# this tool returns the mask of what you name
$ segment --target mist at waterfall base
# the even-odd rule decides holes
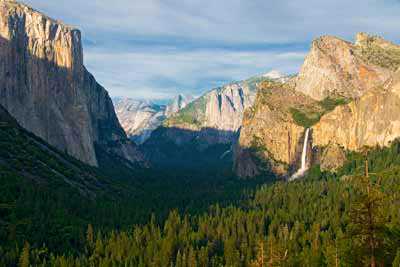
[[[301,159],[301,165],[300,169],[289,178],[289,181],[292,181],[297,179],[303,176],[308,169],[307,164],[307,148],[309,133],[310,128],[307,128],[304,139],[304,141]]]

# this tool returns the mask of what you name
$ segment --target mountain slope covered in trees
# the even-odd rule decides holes
[[[146,224],[133,226],[130,230],[109,232],[89,225],[83,237],[84,247],[79,253],[74,255],[70,251],[56,257],[49,249],[32,247],[27,242],[22,250],[0,251],[4,264],[25,260],[34,265],[46,264],[50,266],[94,266],[398,266],[400,255],[400,181],[398,177],[400,170],[399,142],[396,141],[390,148],[380,148],[370,149],[367,160],[362,154],[354,153],[348,154],[348,163],[336,174],[323,172],[317,167],[313,168],[305,180],[290,183],[282,182],[263,186],[241,200],[226,207],[212,205],[206,212],[193,216],[175,211],[171,212],[165,221],[158,221],[153,217]],[[366,163],[370,172],[365,177]]]

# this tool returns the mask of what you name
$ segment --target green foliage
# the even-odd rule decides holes
[[[337,106],[346,104],[349,102],[345,99],[343,98],[339,98],[327,97],[326,98],[319,102],[318,102],[321,107],[327,112],[334,110]]]
[[[302,126],[308,128],[319,122],[322,116],[331,111],[335,109],[336,106],[341,105],[347,104],[347,100],[343,98],[338,98],[328,97],[323,100],[318,102],[318,105],[323,109],[321,110],[315,107],[305,107],[301,109],[291,107],[289,110],[291,114],[293,119],[297,125]]]
[[[373,184],[368,177],[362,176],[353,178],[355,179],[353,187],[356,195],[356,199],[353,203],[349,211],[350,223],[348,227],[348,237],[354,240],[354,249],[359,250],[364,257],[366,262],[370,262],[371,266],[376,266],[377,261],[383,260],[385,252],[389,249],[385,245],[386,234],[388,233],[386,228],[387,218],[384,214],[383,208],[384,208],[383,202],[384,196],[379,186]]]
[[[394,47],[389,47],[385,49],[379,46],[373,45],[369,45],[371,46],[365,47],[361,50],[361,54],[365,61],[370,62],[376,65],[394,70],[396,70],[400,65],[400,48]]]
[[[211,206],[207,212],[194,216],[181,215],[175,211],[170,213],[168,218],[162,223],[157,223],[154,218],[145,225],[138,225],[127,231],[114,231],[104,235],[97,235],[94,249],[83,253],[79,256],[52,256],[47,252],[43,252],[40,257],[37,249],[31,252],[36,264],[41,264],[45,258],[49,267],[62,262],[74,266],[86,266],[90,264],[97,266],[108,266],[112,262],[117,266],[202,266],[261,266],[266,263],[264,266],[338,266],[364,266],[364,259],[367,254],[362,248],[360,241],[356,236],[345,237],[346,233],[352,229],[353,221],[349,214],[358,201],[363,201],[358,194],[354,193],[358,185],[352,182],[342,182],[336,179],[301,181],[291,183],[280,182],[273,185],[265,185],[252,196],[235,205],[223,208],[218,205]],[[380,262],[389,267],[394,262],[400,245],[399,220],[400,183],[395,175],[376,182],[378,187],[383,193],[383,205],[388,212],[377,215],[385,217],[378,221],[384,223],[388,232],[382,236],[382,242],[389,245],[383,254],[377,254]]]
[[[207,210],[211,204],[220,203],[220,207],[236,202],[252,193],[253,189],[266,180],[264,177],[248,181],[237,179],[229,171],[192,173],[188,171],[178,173],[174,170],[165,170],[157,172],[145,169],[137,169],[133,171],[108,155],[100,154],[99,161],[102,168],[96,169],[88,166],[49,146],[29,133],[12,126],[0,127],[0,245],[12,262],[18,262],[20,252],[12,250],[17,246],[22,246],[26,240],[36,249],[44,244],[55,253],[63,253],[78,254],[86,248],[86,236],[95,243],[94,233],[99,229],[103,232],[130,229],[132,225],[147,223],[151,214],[155,213],[155,220],[159,223],[166,219],[170,211],[175,209],[182,213],[195,215]],[[89,224],[95,230],[87,231]],[[4,265],[0,258],[0,267]]]
[[[69,169],[67,165],[53,157],[54,161],[46,159],[46,151],[29,142],[25,134],[15,134],[15,128],[5,134],[0,130],[0,144],[8,153],[1,152],[0,168],[0,266],[16,266],[20,262],[34,266],[253,266],[304,266],[364,266],[371,254],[368,245],[368,232],[373,225],[375,242],[379,245],[374,253],[378,263],[383,266],[396,266],[399,260],[400,240],[400,163],[399,142],[395,141],[390,148],[371,148],[368,157],[370,180],[358,180],[364,169],[365,159],[360,153],[348,153],[349,161],[336,175],[321,171],[316,165],[305,179],[290,183],[278,182],[259,185],[267,180],[238,180],[233,177],[216,174],[196,177],[193,173],[159,172],[157,177],[143,171],[124,177],[109,177],[102,190],[97,190],[94,199],[82,195],[77,188],[71,187],[59,180],[52,170]],[[42,159],[47,167],[39,170],[44,173],[42,180],[32,181],[31,173],[39,166],[38,161],[19,161],[31,154]],[[364,223],[368,218],[368,204],[372,212],[373,224]],[[29,240],[31,247],[24,245],[24,240]],[[349,179],[341,180],[341,175],[348,175]],[[369,196],[365,186],[370,186]]]
[[[250,91],[256,91],[259,85],[264,81],[269,80],[268,78],[260,76],[256,76],[241,82],[241,83],[249,88]]]
[[[293,119],[297,125],[302,126],[306,128],[309,128],[320,120],[321,114],[319,113],[309,112],[307,113],[298,109],[294,108],[290,108],[289,110],[291,114]]]
[[[207,102],[207,100],[206,96],[203,96],[190,103],[184,108],[178,112],[176,113],[170,118],[164,121],[163,124],[165,127],[178,125],[183,124],[183,123],[197,125],[195,126],[201,127],[205,114]]]
[[[25,244],[22,250],[19,260],[19,267],[29,267],[29,261],[30,251],[30,247],[28,242],[25,242]]]
[[[396,256],[392,264],[392,267],[400,267],[400,249],[398,249]]]

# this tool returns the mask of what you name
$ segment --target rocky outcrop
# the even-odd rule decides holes
[[[306,126],[293,114],[298,110],[303,110],[310,114],[318,114],[324,110],[316,101],[305,95],[296,91],[288,84],[284,84],[269,82],[264,82],[258,89],[257,97],[253,106],[246,110],[241,129],[239,140],[235,148],[235,157],[234,170],[237,175],[243,177],[249,177],[257,175],[264,171],[271,171],[280,175],[287,175],[293,172],[298,167],[301,154],[302,142]]]
[[[388,146],[392,141],[400,136],[400,120],[397,115],[400,110],[400,101],[399,97],[400,83],[400,47],[379,37],[373,36],[366,34],[357,34],[356,46],[362,47],[364,55],[369,62],[385,70],[386,73],[391,75],[383,82],[381,78],[376,78],[376,86],[371,88],[363,87],[363,94],[346,105],[339,106],[330,113],[326,114],[313,128],[315,139],[314,146],[327,147],[328,149],[332,146],[339,146],[343,151],[347,150],[358,151],[365,146],[373,147],[377,145],[382,146]],[[329,157],[329,160],[322,158],[326,163],[328,160],[333,167],[320,165],[323,169],[334,170],[344,162],[343,156],[337,157]]]
[[[141,144],[148,139],[151,134],[157,127],[161,125],[165,118],[165,106],[161,105],[158,105],[148,101],[144,101],[129,99],[124,99],[116,103],[115,107],[116,113],[121,124],[129,138],[133,140],[136,144]]]
[[[313,145],[323,147],[329,146],[333,144],[338,145],[344,150],[358,151],[365,146],[373,147],[377,145],[382,146],[389,146],[392,141],[400,136],[400,118],[398,115],[400,112],[400,70],[386,85],[368,91],[363,96],[347,105],[339,106],[332,112],[327,114],[321,118],[320,122],[313,127],[314,136],[315,140]],[[343,159],[339,158],[337,161],[342,164]]]
[[[323,37],[319,38],[312,43],[311,51],[306,58],[304,63],[296,79],[294,79],[294,85],[297,91],[301,92],[317,100],[322,100],[327,97],[343,97],[353,99],[361,96],[367,91],[380,85],[392,75],[395,69],[393,66],[397,60],[391,50],[394,45],[389,42],[385,41],[381,38],[365,34],[358,34],[356,43],[351,43],[335,37]]]
[[[323,170],[328,170],[332,171],[336,170],[342,166],[345,162],[347,160],[345,152],[338,144],[334,143],[330,143],[323,149],[320,161],[320,168]]]
[[[175,97],[173,101],[167,105],[160,105],[153,103],[150,101],[145,101],[130,99],[126,98],[116,102],[115,109],[119,120],[129,138],[139,145],[146,141],[154,130],[159,127],[164,120],[183,108],[193,100],[191,96],[178,95],[180,96]]]
[[[214,144],[229,144],[233,142],[237,132],[240,127],[245,109],[251,106],[254,101],[256,94],[256,88],[262,81],[271,79],[262,76],[252,78],[244,81],[232,83],[209,91],[163,122],[162,126],[165,131],[172,131],[171,134],[166,134],[172,142],[182,144],[182,137],[173,138],[177,129],[185,133],[185,139],[188,143],[194,140],[203,148]]]
[[[173,101],[166,106],[165,115],[166,119],[167,118],[171,116],[175,113],[179,111],[185,107],[194,100],[192,96],[179,94],[178,96],[174,97]]]
[[[256,94],[256,88],[263,81],[272,79],[260,76],[243,81],[231,83],[221,87],[213,89],[193,101],[180,111],[175,113],[169,118],[164,121],[160,127],[153,132],[151,136],[141,147],[142,149],[153,164],[162,164],[169,161],[172,165],[183,166],[192,166],[195,164],[202,167],[213,165],[223,165],[227,162],[232,163],[233,157],[233,149],[232,144],[238,139],[238,130],[241,126],[244,110],[253,104]]]
[[[400,111],[399,91],[400,87],[400,47],[379,37],[361,33],[357,35],[355,44],[333,37],[322,37],[313,42],[310,54],[307,57],[298,76],[278,90],[273,90],[274,86],[263,85],[260,89],[254,106],[246,111],[235,156],[235,171],[240,176],[253,176],[258,174],[265,168],[278,174],[289,175],[292,168],[298,164],[299,147],[303,139],[302,131],[306,128],[311,128],[311,136],[309,152],[312,164],[320,164],[322,169],[334,171],[346,161],[346,151],[357,151],[366,146],[388,146],[392,141],[400,136],[400,120],[397,115]]]
[[[104,143],[108,141],[126,139],[126,135],[120,125],[114,111],[113,105],[106,91],[84,67],[81,39],[81,34],[79,30],[56,21],[24,5],[11,0],[1,0],[0,8],[0,102],[22,126],[45,140],[52,145],[91,165],[97,165],[94,143]]]
[[[261,76],[271,80],[278,81],[282,83],[284,83],[288,82],[296,76],[294,75],[284,75],[278,71],[274,70],[271,71],[266,73]]]

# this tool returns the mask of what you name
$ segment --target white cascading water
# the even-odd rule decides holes
[[[289,178],[289,181],[292,181],[302,177],[307,170],[308,169],[307,164],[307,150],[309,131],[311,129],[307,128],[304,139],[304,143],[303,148],[301,159],[301,168]]]

